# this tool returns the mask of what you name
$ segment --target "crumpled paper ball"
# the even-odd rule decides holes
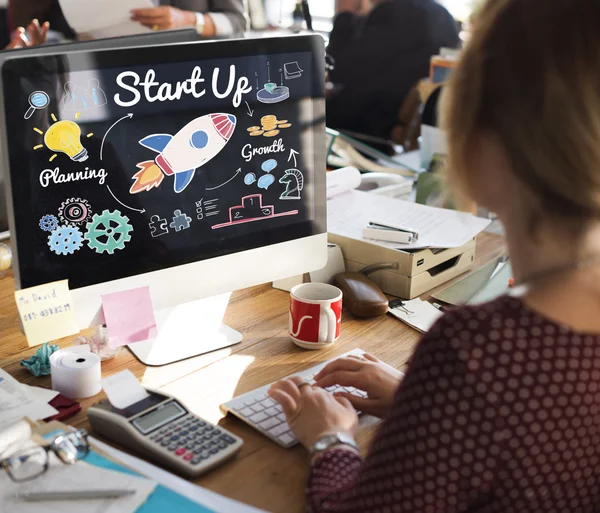
[[[37,377],[46,376],[51,374],[50,362],[49,359],[52,354],[59,349],[59,345],[50,345],[49,343],[45,343],[37,350],[35,355],[27,359],[21,360],[21,366],[25,367],[33,376]]]
[[[74,345],[82,345],[89,344],[91,352],[96,354],[100,357],[101,361],[112,359],[119,353],[122,348],[120,347],[114,348],[109,345],[109,339],[108,328],[101,326],[97,326],[93,334],[89,337],[82,336],[74,340]]]

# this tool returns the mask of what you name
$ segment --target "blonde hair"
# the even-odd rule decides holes
[[[543,211],[584,220],[600,216],[600,0],[489,0],[478,14],[474,32],[444,93],[442,103],[442,124],[448,134],[449,151],[447,171],[449,183],[457,193],[470,198],[471,177],[479,171],[471,166],[471,156],[479,134],[490,134],[501,143],[516,175],[536,197]]]

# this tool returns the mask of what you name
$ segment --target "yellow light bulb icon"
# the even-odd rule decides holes
[[[82,162],[88,159],[88,152],[83,146],[80,141],[81,133],[80,127],[75,122],[63,120],[65,121],[59,121],[52,125],[45,134],[44,141],[47,147],[51,150],[67,154],[73,161]]]

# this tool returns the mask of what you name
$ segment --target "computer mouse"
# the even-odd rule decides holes
[[[335,275],[334,279],[334,284],[343,291],[343,304],[354,316],[362,318],[368,318],[382,316],[386,314],[388,310],[388,300],[379,287],[365,275],[357,272],[346,272]]]

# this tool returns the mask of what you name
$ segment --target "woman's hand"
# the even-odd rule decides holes
[[[326,435],[341,432],[354,436],[358,422],[357,414],[348,400],[342,397],[336,397],[318,387],[314,387],[306,383],[300,377],[293,377],[274,384],[269,391],[269,396],[281,405],[286,416],[289,426],[301,444],[309,450],[317,440]]]
[[[404,374],[369,354],[364,354],[362,357],[351,356],[335,360],[330,363],[315,376],[316,386],[324,388],[337,385],[354,387],[367,393],[367,398],[357,397],[348,393],[337,393],[336,396],[345,398],[359,411],[382,418],[386,415],[392,404],[396,390]]]
[[[138,22],[145,26],[154,30],[164,30],[191,27],[195,27],[196,23],[196,16],[194,12],[184,10],[169,6],[160,6],[151,8],[133,9],[131,12],[131,20]]]
[[[47,22],[40,26],[39,21],[35,19],[29,23],[27,29],[20,27],[12,32],[10,44],[5,49],[13,49],[36,46],[40,45],[46,42],[49,28],[49,23]]]

